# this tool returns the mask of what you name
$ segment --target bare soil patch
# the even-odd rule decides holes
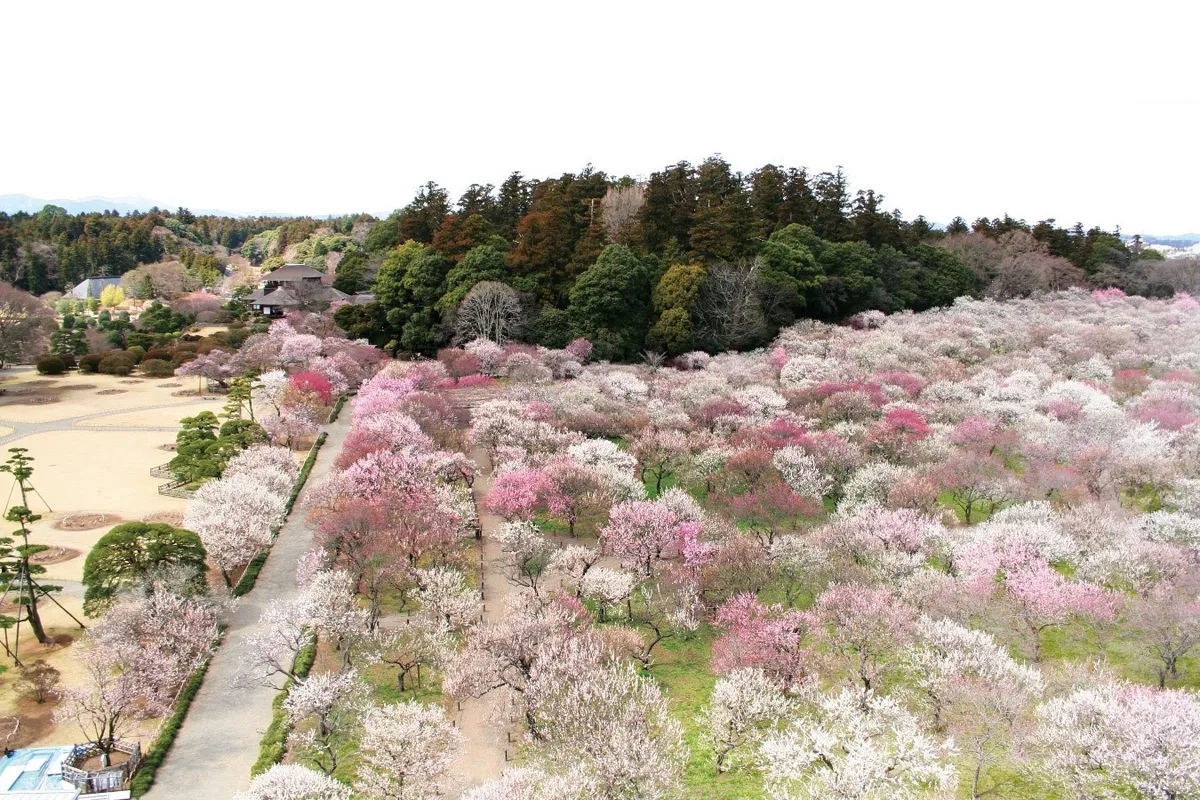
[[[111,395],[122,394],[127,392],[127,390],[121,389],[107,389],[96,392],[96,394],[101,395]]]
[[[178,527],[183,524],[184,511],[159,511],[142,516],[142,521],[148,523],[163,523]]]
[[[74,384],[61,387],[64,391],[74,391],[91,390],[97,388],[97,384],[82,383],[84,384]]]
[[[142,379],[138,378],[132,378],[130,379],[126,379],[118,381],[119,383],[124,384],[138,384],[142,383]]]
[[[26,386],[31,387],[47,387],[55,385],[57,379],[36,379],[26,383]]]
[[[35,555],[30,558],[32,562],[43,565],[51,565],[65,562],[81,556],[81,551],[77,549],[59,546],[51,546],[49,550],[43,552]]]
[[[88,771],[98,770],[105,766],[102,762],[100,754],[86,760],[81,764],[75,766]],[[119,752],[113,752],[109,757],[109,766],[118,766],[127,762],[129,758],[127,754]]]
[[[158,449],[169,452],[176,452],[176,445],[173,443],[165,443],[158,446]]]
[[[43,405],[57,403],[62,399],[57,395],[41,394],[35,394],[37,395],[32,395],[22,401],[26,404],[33,405]]]
[[[52,715],[57,704],[55,697],[51,697],[40,704],[31,699],[21,697],[17,702],[17,716],[0,718],[0,736],[8,737],[5,742],[6,746],[15,749],[29,746],[43,737],[54,727]]]
[[[167,382],[169,383],[155,384],[156,388],[177,388],[182,386],[182,383],[174,382]]]
[[[77,512],[69,515],[55,522],[53,527],[60,530],[87,530],[114,525],[122,520],[118,515],[98,512]]]

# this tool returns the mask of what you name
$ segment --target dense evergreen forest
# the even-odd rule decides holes
[[[37,214],[0,215],[0,278],[35,293],[66,289],[85,276],[126,273],[139,265],[168,259],[217,268],[233,253],[266,267],[297,259],[325,268],[324,253],[339,250],[333,286],[349,293],[374,291],[376,302],[340,308],[337,319],[349,332],[396,351],[429,353],[463,334],[457,311],[478,283],[509,286],[518,306],[514,336],[560,348],[575,335],[592,338],[601,357],[629,359],[648,349],[672,355],[696,348],[715,350],[758,346],[799,317],[839,320],[866,310],[920,310],[949,303],[961,295],[1013,296],[1077,285],[1115,286],[1152,295],[1172,291],[1148,278],[1144,265],[1157,254],[1123,243],[1118,232],[1058,226],[1053,218],[1032,224],[1009,217],[953,220],[937,229],[920,215],[908,221],[875,190],[851,191],[843,170],[817,173],[768,165],[744,175],[716,155],[696,165],[680,161],[640,181],[592,169],[538,181],[513,172],[501,185],[473,184],[454,203],[446,190],[430,182],[406,205],[381,221],[364,214],[327,220],[195,216],[186,210],[70,215],[50,205]]]

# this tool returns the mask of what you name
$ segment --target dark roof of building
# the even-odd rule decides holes
[[[244,296],[243,300],[247,302],[253,302],[262,299],[266,294],[264,290],[260,289],[255,289],[254,291]]]
[[[303,264],[286,264],[263,276],[262,281],[267,282],[274,282],[291,281],[307,279],[319,279],[323,277],[322,273]]]
[[[294,294],[290,291],[286,289],[276,289],[257,301],[257,304],[261,306],[281,306],[298,305],[299,303]]]

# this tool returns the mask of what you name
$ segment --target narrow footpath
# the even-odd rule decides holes
[[[464,749],[461,756],[451,765],[444,783],[447,798],[458,798],[466,791],[486,781],[501,777],[506,763],[506,753],[514,755],[519,733],[511,732],[513,742],[509,743],[510,728],[504,725],[499,713],[500,698],[494,693],[477,700],[469,699],[461,702],[452,716],[464,739]],[[478,509],[482,531],[482,587],[484,602],[484,620],[488,622],[499,621],[505,612],[507,599],[515,593],[515,588],[506,577],[499,545],[495,536],[504,520],[486,512],[485,501],[493,478],[489,457],[482,448],[476,448],[469,453],[476,466],[473,494]]]
[[[212,660],[203,685],[193,703],[170,752],[159,771],[153,789],[145,796],[153,800],[226,800],[249,786],[251,765],[257,760],[261,738],[271,719],[273,700],[278,692],[267,687],[233,688],[248,640],[259,631],[259,617],[271,599],[290,600],[297,595],[295,576],[299,558],[313,546],[313,533],[302,510],[303,495],[312,484],[329,472],[349,430],[351,413],[343,413],[336,422],[323,428],[328,435],[296,508],[278,536],[253,591],[242,598],[228,619],[224,641]]]

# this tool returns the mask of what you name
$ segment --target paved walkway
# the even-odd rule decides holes
[[[295,574],[299,558],[312,547],[312,534],[299,504],[275,542],[253,592],[242,598],[228,619],[225,639],[212,661],[203,684],[147,798],[151,800],[227,800],[233,794],[249,787],[251,766],[257,760],[261,738],[271,719],[272,704],[277,692],[268,688],[232,688],[247,641],[257,632],[260,615],[271,599],[292,599],[297,593]],[[305,488],[329,472],[348,432],[351,414],[345,413],[325,429],[328,434]]]
[[[80,425],[81,422],[105,417],[158,409],[192,405],[208,400],[215,402],[221,398],[213,396],[198,396],[183,401],[117,409],[44,422],[26,422],[4,419],[0,419],[0,427],[12,428],[13,432],[0,437],[0,446],[38,433],[69,430],[74,432],[83,431],[103,432],[122,431],[150,431],[177,432],[180,428],[179,424],[167,426]]]

